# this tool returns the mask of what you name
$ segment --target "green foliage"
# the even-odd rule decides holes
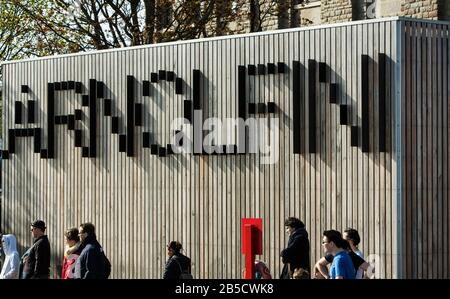
[[[26,58],[36,56],[42,56],[75,52],[82,50],[79,45],[87,42],[82,35],[72,31],[65,25],[68,21],[68,17],[60,13],[59,9],[54,1],[42,0],[0,0],[0,61],[11,60]]]

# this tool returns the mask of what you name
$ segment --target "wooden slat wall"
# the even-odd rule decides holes
[[[3,163],[2,231],[16,233],[22,249],[32,243],[28,222],[41,217],[48,223],[48,233],[52,247],[52,276],[58,277],[62,260],[65,229],[89,220],[96,225],[99,239],[113,263],[113,278],[161,278],[166,258],[165,244],[171,240],[179,240],[192,260],[194,276],[201,278],[241,278],[244,263],[241,251],[241,218],[261,216],[264,220],[264,254],[258,258],[267,262],[274,277],[278,277],[282,267],[279,255],[287,241],[283,223],[286,217],[295,216],[303,220],[310,235],[312,265],[321,255],[322,230],[356,228],[363,238],[360,247],[366,257],[379,258],[383,269],[381,277],[395,277],[399,246],[396,239],[401,230],[397,226],[397,164],[395,149],[395,69],[398,20],[374,21],[169,44],[4,64],[4,141],[8,128],[34,126],[30,125],[13,125],[13,100],[37,100],[38,122],[46,133],[47,82],[77,80],[87,86],[90,78],[106,83],[106,98],[112,98],[113,115],[121,117],[120,134],[126,133],[126,75],[135,75],[137,84],[135,101],[144,105],[144,126],[135,129],[135,158],[118,152],[119,136],[111,134],[111,118],[103,116],[103,100],[98,100],[98,157],[94,159],[81,158],[81,149],[73,147],[74,133],[61,126],[56,127],[56,160],[43,160],[34,154],[31,139],[16,140],[17,152]],[[152,132],[157,143],[164,146],[170,142],[170,120],[183,115],[183,99],[192,100],[192,69],[199,69],[204,77],[201,87],[205,117],[237,117],[237,65],[286,62],[286,74],[247,77],[247,101],[254,103],[275,101],[279,109],[275,116],[280,119],[279,162],[273,165],[261,165],[259,155],[213,156],[176,155],[165,158],[150,155],[150,150],[142,148],[142,132]],[[350,126],[339,125],[339,105],[329,103],[329,83],[338,83],[338,103],[349,105],[348,117],[350,124],[358,125],[361,142],[361,54],[370,55],[369,75],[371,128],[369,153],[363,153],[360,147],[350,147]],[[316,153],[309,153],[308,134],[308,58],[328,64],[327,83],[316,83]],[[378,147],[378,52],[387,54],[387,153],[380,153]],[[71,91],[57,94],[56,114],[67,114],[82,108],[85,118],[75,126],[83,131],[83,145],[88,145],[89,108],[81,106],[81,98]],[[174,83],[163,81],[152,85],[151,97],[142,97],[142,80],[150,80],[150,73],[171,69],[185,81],[182,95],[175,95]],[[292,84],[301,85],[301,155],[293,155]],[[448,219],[448,176],[446,166],[434,171],[446,193],[436,197],[435,204],[442,204],[442,219]],[[442,82],[441,93],[442,117],[435,120],[443,127],[449,128],[443,100],[449,96]],[[416,221],[418,238],[429,237],[427,217]],[[301,62],[300,82],[292,82],[292,60]],[[441,157],[448,166],[447,137],[442,130]],[[448,274],[448,258],[443,251],[442,277]],[[436,226],[448,235],[448,222],[436,220]],[[424,192],[427,185],[418,179],[422,173],[418,164],[416,184],[425,184],[416,191]],[[448,248],[448,239],[443,238],[431,249]],[[20,94],[21,84],[28,84],[32,92],[28,95]],[[416,154],[421,154],[419,146],[431,144],[432,140],[423,139],[423,143],[417,143]],[[425,253],[431,252],[419,242],[415,250]],[[448,57],[444,57],[447,64],[442,80],[448,80]],[[441,56],[448,51],[448,38],[444,38],[447,45],[441,49]],[[424,207],[416,211],[426,217],[428,210]],[[422,168],[434,165],[423,160]],[[42,146],[48,144],[44,133]],[[422,92],[418,83],[415,91]],[[417,262],[418,271],[424,266]],[[423,62],[423,69],[431,64]],[[429,136],[423,132],[418,138]],[[428,274],[426,266],[421,272]]]
[[[405,63],[403,67],[405,74],[405,90],[404,115],[406,124],[403,130],[403,138],[402,142],[405,146],[404,171],[404,189],[403,200],[405,204],[404,249],[405,256],[403,270],[408,278],[449,278],[449,205],[449,151],[448,147],[449,131],[449,63],[450,57],[449,46],[449,25],[437,23],[404,22],[405,40]]]

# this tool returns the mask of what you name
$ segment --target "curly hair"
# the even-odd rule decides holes
[[[67,230],[66,230],[64,234],[64,235],[67,239],[72,241],[79,242],[80,240],[79,236],[78,235],[79,232],[77,228],[71,228]]]
[[[300,228],[304,228],[305,226],[303,222],[297,218],[294,217],[290,217],[286,219],[284,225],[296,229]]]
[[[179,253],[182,249],[182,244],[180,242],[176,241],[171,241],[168,246],[168,248],[173,250],[174,252]]]

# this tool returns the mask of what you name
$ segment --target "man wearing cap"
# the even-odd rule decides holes
[[[46,230],[45,222],[41,220],[35,220],[31,225],[31,230],[34,240],[33,245],[30,250],[24,266],[24,279],[48,279],[50,274],[50,245],[47,237],[45,234],[45,228]]]

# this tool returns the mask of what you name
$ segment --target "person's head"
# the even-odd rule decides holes
[[[257,260],[255,260],[255,275],[257,279],[272,279],[269,268],[267,266],[264,262]]]
[[[322,244],[324,253],[327,254],[331,254],[335,255],[339,250],[344,249],[347,247],[345,239],[344,241],[340,232],[335,230],[328,230],[323,232],[323,239]]]
[[[3,235],[1,238],[1,247],[2,247],[5,254],[8,255],[12,253],[17,251],[17,243],[16,238],[15,236],[11,234],[6,234],[8,235]]]
[[[91,223],[81,223],[78,232],[79,237],[82,242],[89,236],[95,237],[95,226]]]
[[[31,223],[31,230],[33,238],[37,239],[45,234],[46,226],[44,221],[40,220],[37,220]]]
[[[70,247],[71,247],[75,245],[80,241],[79,232],[77,228],[73,228],[66,230],[64,234],[66,244]]]
[[[304,225],[302,221],[301,222],[298,218],[292,217],[290,217],[286,219],[284,224],[286,229],[286,232],[290,235],[296,230],[300,228],[304,228]]]
[[[355,247],[356,249],[360,241],[360,237],[358,231],[352,228],[349,228],[343,232],[343,238],[349,242],[351,246]]]
[[[171,241],[167,246],[167,255],[170,257],[174,255],[175,254],[179,254],[182,248],[182,244],[180,242],[176,241]]]

